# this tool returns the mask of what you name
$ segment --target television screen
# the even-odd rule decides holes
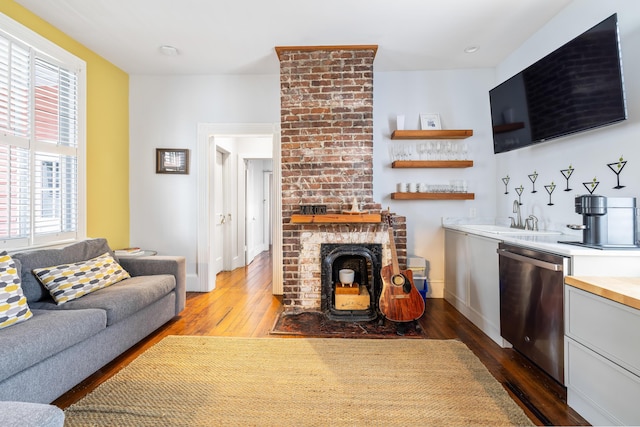
[[[567,135],[615,123],[626,119],[626,113],[618,33],[617,18],[615,14],[608,18],[490,91],[490,100],[495,153],[504,152]]]

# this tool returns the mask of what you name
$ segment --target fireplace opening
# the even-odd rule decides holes
[[[323,311],[329,319],[348,321],[369,321],[378,318],[378,301],[381,289],[381,280],[380,275],[382,255],[382,244],[321,244],[321,254],[320,258],[322,266],[321,275],[322,288],[321,305]],[[354,279],[352,284],[341,284],[339,271],[344,269],[350,269],[354,271]]]

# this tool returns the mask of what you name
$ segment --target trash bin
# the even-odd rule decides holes
[[[409,256],[407,259],[407,268],[412,271],[413,275],[413,279],[414,285],[423,298],[426,299],[429,290],[428,285],[427,269],[426,268],[427,264],[425,258],[416,256]]]

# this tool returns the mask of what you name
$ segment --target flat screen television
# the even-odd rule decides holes
[[[627,118],[625,100],[617,19],[614,14],[527,68],[489,91],[495,153],[505,152],[568,135],[616,123]]]

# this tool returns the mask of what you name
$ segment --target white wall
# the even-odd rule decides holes
[[[280,119],[279,90],[279,75],[217,76],[133,76],[130,81],[130,244],[156,250],[161,254],[175,254],[187,256],[187,285],[189,290],[199,289],[197,282],[197,133],[198,123],[278,123]],[[155,148],[189,148],[191,152],[191,171],[189,175],[165,175],[155,174]]]
[[[542,219],[545,227],[566,229],[566,223],[582,223],[581,216],[574,212],[574,196],[588,193],[582,183],[591,181],[595,177],[601,182],[594,193],[612,197],[640,196],[640,79],[640,8],[637,2],[624,0],[582,0],[573,2],[497,67],[497,85],[614,13],[618,13],[628,112],[628,119],[623,123],[572,136],[550,141],[539,145],[497,155],[497,177],[493,183],[497,193],[497,211],[499,216],[512,215],[512,204],[517,195],[513,189],[522,184],[525,188],[522,198],[523,213],[533,213]],[[622,155],[628,162],[620,177],[625,188],[618,190],[612,189],[616,184],[615,175],[605,164],[615,162]],[[570,164],[576,169],[569,182],[573,191],[565,192],[566,182],[559,170],[569,168]],[[542,186],[553,182],[558,186],[552,196],[553,206],[546,206],[550,199]],[[536,184],[537,193],[531,194],[531,184],[527,176],[535,171],[539,174]],[[500,179],[508,174],[511,178],[508,195],[504,195],[504,186]]]
[[[416,72],[382,72],[374,74],[374,199],[382,204],[384,210],[389,206],[391,211],[407,217],[407,241],[408,253],[426,258],[430,266],[431,297],[443,297],[444,261],[444,233],[441,225],[443,217],[456,217],[477,216],[483,218],[495,217],[496,194],[492,183],[495,178],[495,157],[493,153],[488,91],[495,80],[494,69],[472,69]],[[409,143],[405,141],[390,140],[390,133],[396,129],[396,115],[405,114],[405,129],[420,129],[419,113],[440,113],[442,129],[472,129],[475,135],[465,140],[469,147],[469,156],[474,162],[473,168],[457,169],[392,169],[388,146]],[[470,192],[475,193],[475,199],[467,201],[393,200],[389,197],[398,182],[424,182],[436,184],[448,183],[452,179],[465,179],[468,183]]]

